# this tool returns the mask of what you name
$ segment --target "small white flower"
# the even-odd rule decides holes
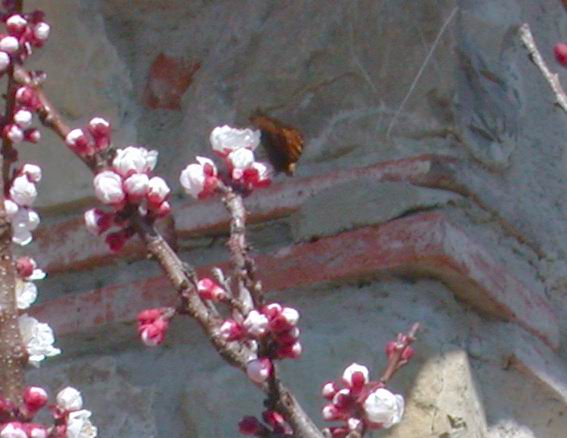
[[[199,162],[190,164],[180,173],[180,182],[186,192],[196,198],[203,193],[206,188],[207,179],[216,177],[217,173],[216,167],[213,161],[205,157],[197,156],[196,159]]]
[[[349,386],[353,386],[353,373],[360,373],[363,377],[365,383],[369,382],[369,372],[366,366],[360,365],[356,363],[353,363],[344,370],[342,378],[345,383]]]
[[[256,310],[251,310],[248,314],[246,318],[243,322],[244,327],[250,335],[257,337],[264,335],[268,329],[269,321],[267,317]]]
[[[14,115],[14,120],[20,127],[24,128],[28,128],[31,126],[32,122],[33,116],[31,112],[27,110],[22,109],[17,111]]]
[[[34,183],[30,181],[26,175],[20,175],[14,179],[10,188],[10,196],[12,200],[21,206],[31,206],[36,198],[37,196],[37,191],[36,187]]]
[[[64,411],[78,411],[82,409],[83,403],[82,397],[80,391],[72,387],[67,387],[57,393],[56,399],[56,403],[59,408]]]
[[[262,383],[267,380],[270,375],[272,371],[272,364],[270,360],[265,358],[251,360],[247,364],[246,371],[249,378],[253,381],[257,383]]]
[[[130,196],[136,199],[140,199],[144,197],[148,191],[149,179],[146,174],[133,174],[127,178],[124,182],[124,188],[128,194]]]
[[[18,14],[15,14],[11,16],[6,20],[6,25],[10,27],[22,28],[27,25],[28,22],[25,18]]]
[[[23,141],[24,137],[24,133],[22,129],[16,124],[13,124],[8,127],[6,135],[11,142],[15,144],[21,143]]]
[[[29,281],[22,281],[19,277],[16,281],[16,301],[18,309],[22,309],[21,310],[29,308],[32,303],[37,299],[37,287],[33,282]]]
[[[384,428],[388,428],[400,422],[402,416],[404,411],[404,398],[400,395],[394,394],[383,388],[379,388],[368,395],[363,405],[367,419],[374,423],[381,423]]]
[[[50,328],[48,324],[39,322],[34,318],[24,314],[19,317],[19,327],[23,341],[29,354],[29,363],[38,368],[40,362],[47,357],[55,356],[61,353],[61,350],[53,347],[54,338],[52,329]]]
[[[227,125],[214,128],[210,135],[210,140],[213,150],[223,155],[225,155],[239,148],[246,148],[251,150],[255,150],[259,144],[261,133],[257,130],[233,128]]]
[[[22,167],[22,174],[26,175],[28,179],[32,182],[36,183],[40,181],[42,177],[42,172],[40,167],[36,165],[27,163]]]
[[[14,202],[12,200],[6,199],[4,202],[4,208],[7,215],[9,219],[13,218],[17,213],[19,209],[18,205]]]
[[[79,411],[71,412],[67,420],[67,438],[95,438],[97,435],[97,428],[91,423],[90,418],[92,414],[89,410],[80,410]]]
[[[129,146],[124,149],[118,149],[112,164],[115,171],[119,174],[125,177],[135,173],[143,173],[153,170],[157,162],[158,151],[149,151],[142,147]]]
[[[235,169],[241,169],[241,170],[249,168],[254,162],[254,153],[250,150],[245,148],[241,148],[233,151],[228,155],[228,158],[232,164]]]
[[[94,179],[94,187],[97,198],[102,202],[106,204],[114,204],[119,203],[124,200],[125,196],[122,186],[122,178],[118,174],[111,171],[104,171],[97,174]]]
[[[27,438],[27,434],[23,428],[18,424],[9,423],[3,427],[0,431],[0,438]]]
[[[33,31],[36,38],[41,41],[45,41],[48,39],[50,31],[50,25],[44,22],[39,22],[41,23],[36,24]]]
[[[1,39],[0,40],[0,50],[10,54],[12,54],[18,51],[20,46],[19,43],[18,39],[12,36],[6,36]]]
[[[159,204],[163,202],[169,194],[170,190],[166,182],[162,178],[158,177],[153,177],[149,180],[148,191],[147,196],[150,201],[156,204]]]
[[[24,246],[30,243],[32,239],[31,231],[36,229],[40,222],[39,215],[33,210],[25,208],[19,208],[15,214],[10,219],[12,227],[12,239],[14,243]]]
[[[4,71],[9,67],[10,63],[10,58],[8,54],[2,51],[0,51],[0,71]]]

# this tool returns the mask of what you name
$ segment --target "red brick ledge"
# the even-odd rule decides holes
[[[371,177],[378,181],[405,181],[419,185],[445,188],[443,178],[438,170],[443,166],[455,162],[452,158],[427,154],[415,157],[383,162],[366,167],[342,170],[314,177],[288,179],[263,190],[259,190],[252,196],[246,199],[250,222],[255,223],[286,216],[297,210],[308,198],[321,191],[332,186],[360,178]],[[43,269],[52,274],[73,270],[91,268],[110,263],[117,258],[107,248],[102,239],[96,238],[87,232],[81,218],[39,229],[36,239],[36,258]],[[223,232],[227,230],[228,222],[228,214],[218,199],[196,202],[188,200],[174,209],[175,230],[170,229],[170,239]],[[135,240],[122,251],[119,257],[138,259],[144,256],[143,247]]]
[[[304,243],[289,247],[270,255],[259,256],[257,260],[260,277],[266,290],[272,291],[323,283],[400,274],[436,278],[443,282],[461,299],[469,303],[478,311],[503,320],[513,321],[540,338],[552,348],[558,348],[559,338],[557,320],[542,291],[529,289],[494,261],[487,252],[458,228],[453,225],[440,213],[426,213],[392,221],[383,225],[355,230],[309,243]],[[133,321],[138,311],[150,307],[176,304],[176,299],[165,278],[160,277],[133,283],[109,287],[52,301],[34,308],[32,313],[42,320],[49,321],[60,335],[76,332],[109,323]],[[210,266],[197,269],[201,274],[208,273]]]

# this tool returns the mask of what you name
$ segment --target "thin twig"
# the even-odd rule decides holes
[[[559,80],[558,74],[551,72],[538,49],[528,24],[524,23],[520,28],[519,32],[523,43],[527,49],[531,59],[538,68],[544,77],[548,82],[555,96],[556,102],[566,113],[567,111],[567,95],[563,89]]]
[[[417,333],[420,327],[419,323],[414,323],[408,333],[404,335],[398,335],[397,343],[395,351],[390,356],[385,371],[384,371],[380,380],[383,383],[387,383],[400,368],[408,362],[401,359],[405,349],[409,347],[416,339]]]
[[[389,124],[386,134],[386,138],[389,138],[392,130],[405,105],[409,99],[431,58],[440,41],[441,38],[450,22],[452,21],[459,7],[454,7],[450,14],[443,24],[438,33],[425,59],[417,73],[398,109]]]

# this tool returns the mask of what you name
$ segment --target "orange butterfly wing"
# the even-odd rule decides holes
[[[260,130],[262,135],[261,140],[263,145],[267,152],[268,158],[274,168],[277,172],[284,172],[288,175],[293,175],[297,163],[303,151],[304,145],[303,135],[295,128],[285,125],[281,122],[275,119],[262,114],[258,114],[250,117],[250,121]]]

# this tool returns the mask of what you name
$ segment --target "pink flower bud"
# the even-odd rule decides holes
[[[34,128],[30,129],[28,129],[24,131],[24,140],[31,143],[35,144],[39,142],[41,139],[41,134],[39,130]]]
[[[50,30],[50,25],[44,22],[39,22],[41,23],[36,24],[33,29],[34,37],[43,42],[47,40],[49,36]]]
[[[256,417],[252,416],[244,416],[238,425],[239,427],[239,433],[243,435],[250,436],[259,436],[257,435],[266,429],[259,421]]]
[[[0,51],[0,72],[2,72],[6,71],[9,66],[11,62],[10,56],[5,52]]]
[[[34,109],[38,103],[38,99],[36,94],[34,90],[29,86],[22,86],[18,88],[15,96],[17,103],[25,107]]]
[[[36,165],[26,163],[22,168],[21,171],[22,174],[26,175],[29,180],[30,181],[35,183],[40,181],[42,177],[42,172],[40,167]]]
[[[22,206],[31,206],[37,196],[37,191],[36,187],[34,183],[30,181],[26,175],[21,175],[16,177],[13,181],[9,191],[11,199],[19,205]]]
[[[24,133],[22,129],[16,124],[9,124],[4,127],[3,133],[5,137],[9,139],[12,143],[17,144],[23,141],[24,137]]]
[[[86,225],[88,231],[97,236],[103,233],[109,229],[113,224],[113,220],[114,216],[112,213],[108,213],[96,208],[88,210],[84,213],[85,226]]]
[[[160,344],[165,340],[165,336],[167,332],[169,325],[168,320],[163,319],[159,318],[151,324],[145,325],[140,328],[140,336],[144,344],[148,346],[156,346]]]
[[[4,37],[0,39],[0,50],[9,54],[13,54],[17,52],[18,51],[20,47],[18,39],[12,36],[4,36]]]
[[[336,382],[332,381],[331,382],[327,382],[323,387],[321,393],[324,398],[328,400],[332,400],[334,396],[339,390],[340,389],[336,383]]]
[[[153,323],[164,315],[164,308],[154,308],[152,309],[147,309],[139,312],[137,318],[139,326],[147,325]]]
[[[227,296],[226,291],[218,284],[210,278],[204,278],[198,281],[198,292],[200,297],[205,300],[217,301],[222,299]]]
[[[263,188],[269,186],[271,182],[271,176],[273,173],[273,168],[267,164],[259,162],[253,162],[248,168],[244,169],[242,175],[242,179],[245,183],[258,188]]]
[[[301,356],[302,350],[302,346],[300,342],[294,342],[296,343],[283,345],[278,348],[276,354],[277,352],[278,357],[282,358],[295,359]]]
[[[33,116],[31,112],[27,110],[21,109],[14,114],[14,122],[20,126],[20,127],[25,129],[30,127],[32,123]]]
[[[187,193],[198,199],[201,199],[214,193],[217,185],[217,170],[212,160],[198,156],[196,158],[198,162],[189,165],[181,172],[180,179],[181,184]]]
[[[162,203],[166,199],[170,192],[170,190],[166,182],[162,178],[158,177],[152,177],[149,181],[147,197],[149,202],[158,205]]]
[[[283,416],[279,412],[269,409],[262,413],[262,416],[265,422],[272,428],[274,433],[286,434],[286,435],[292,432],[291,428],[285,420]]]
[[[27,24],[27,20],[19,14],[15,14],[11,16],[6,20],[6,28],[11,35],[20,36],[26,28]]]
[[[16,269],[19,276],[24,279],[31,276],[36,268],[37,267],[35,261],[29,257],[22,256],[18,258],[16,262]]]
[[[48,396],[46,391],[42,388],[38,387],[27,387],[24,392],[23,397],[24,404],[28,412],[32,414],[38,411],[46,405],[48,400]]]
[[[132,202],[138,202],[142,200],[146,195],[148,191],[149,182],[150,180],[146,174],[134,174],[125,179],[123,187],[128,196],[128,200]]]
[[[67,135],[65,141],[72,151],[82,156],[92,155],[94,153],[94,149],[90,142],[90,140],[82,129],[74,129]]]
[[[99,117],[94,117],[89,123],[87,127],[88,131],[92,136],[94,140],[95,144],[95,150],[100,151],[105,150],[110,145],[111,131],[111,126],[109,122],[104,119]]]
[[[119,175],[111,171],[104,171],[97,174],[94,179],[94,188],[97,198],[102,202],[106,204],[117,204],[122,202],[125,198],[125,194],[123,190],[122,179]]]
[[[112,252],[118,252],[122,250],[125,245],[128,237],[124,231],[125,230],[121,230],[116,232],[110,233],[106,236],[105,241]]]
[[[321,413],[324,421],[334,421],[338,420],[342,418],[343,412],[337,408],[337,407],[332,404],[328,404],[323,407],[323,408]]]
[[[272,335],[277,342],[282,345],[289,345],[294,343],[298,340],[300,333],[299,329],[296,326],[290,329],[285,331],[272,332]]]
[[[566,66],[567,68],[567,43],[557,43],[554,48],[554,52],[557,62],[561,64],[562,66]]]
[[[272,320],[281,314],[283,307],[278,303],[271,303],[267,305],[265,305],[262,309],[262,313],[267,316],[269,320]]]
[[[266,381],[271,374],[272,370],[272,364],[270,360],[266,358],[259,358],[251,361],[247,363],[246,371],[248,376],[252,381],[260,384]]]
[[[224,340],[229,341],[233,341],[241,339],[244,333],[242,328],[235,320],[229,319],[224,321],[219,330],[221,336]]]
[[[353,405],[354,401],[352,397],[349,389],[344,388],[338,391],[334,396],[332,400],[333,405],[335,405],[338,409],[345,410],[349,409]]]
[[[169,215],[171,211],[171,205],[166,201],[165,201],[160,204],[156,206],[156,205],[152,204],[148,205],[150,206],[153,213],[156,217],[161,218],[165,217]]]
[[[347,367],[344,372],[342,378],[345,384],[351,388],[361,389],[369,380],[369,373],[368,369],[364,366],[360,365],[356,363],[354,363]]]
[[[279,315],[276,316],[270,320],[270,330],[274,332],[278,332],[285,331],[292,329],[297,324],[299,317],[299,313],[295,309],[288,307],[284,307]]]

